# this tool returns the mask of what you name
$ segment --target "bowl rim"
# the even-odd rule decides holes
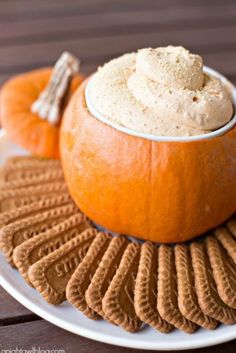
[[[209,133],[204,134],[200,135],[188,136],[161,136],[145,133],[140,132],[117,124],[112,122],[105,116],[96,110],[91,99],[91,95],[90,92],[94,77],[95,73],[91,75],[86,83],[85,90],[85,100],[88,110],[92,115],[95,118],[109,126],[119,131],[129,135],[142,138],[153,141],[162,142],[189,142],[203,140],[207,140],[224,135],[227,132],[233,128],[236,124],[236,111],[229,122],[222,127]],[[236,107],[236,87],[223,75],[217,71],[207,66],[203,66],[204,72],[219,79],[223,84],[225,86],[230,90],[234,107]]]

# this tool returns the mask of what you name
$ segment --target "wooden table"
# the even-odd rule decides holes
[[[236,0],[82,0],[78,1],[68,0],[0,0],[0,85],[12,75],[35,68],[52,64],[64,50],[68,50],[81,58],[81,69],[86,74],[93,71],[98,65],[111,58],[126,52],[149,46],[153,47],[170,44],[185,46],[194,52],[200,53],[204,58],[206,64],[220,71],[236,83]],[[133,350],[114,347],[79,337],[64,331],[46,322],[30,312],[9,296],[4,290],[0,288],[0,350],[14,348],[30,349],[34,347],[44,349],[64,349],[66,353],[133,352]],[[235,353],[236,349],[236,340],[220,346],[198,350],[196,352],[218,353],[222,352]]]

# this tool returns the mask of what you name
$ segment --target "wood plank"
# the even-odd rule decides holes
[[[146,32],[151,29],[155,29],[159,31],[183,28],[189,29],[198,27],[205,28],[227,26],[235,22],[236,10],[236,3],[230,4],[222,4],[214,6],[201,6],[181,8],[159,9],[155,9],[151,10],[147,9],[142,12],[135,10],[131,14],[127,11],[92,14],[85,15],[77,14],[63,17],[63,19],[54,18],[47,18],[16,22],[13,26],[9,26],[9,23],[0,23],[0,45],[7,45],[22,42],[27,43],[48,41],[58,35],[66,36],[70,38],[71,33],[77,33],[78,37],[91,36],[100,34],[103,35],[108,31],[114,33],[121,33],[128,30],[139,31],[141,26],[142,32]]]
[[[95,62],[82,62],[81,67],[81,72],[86,75],[88,75],[92,73],[96,70],[98,66],[103,64],[106,59],[105,57],[104,61],[101,57],[101,59]],[[23,71],[19,69],[19,72],[18,70],[9,72],[1,73],[0,74],[0,85],[1,85],[13,76],[14,76],[21,73]],[[41,67],[41,65],[30,65],[26,68],[25,68],[23,72],[29,71],[33,69],[35,69]]]
[[[59,37],[53,42],[38,43],[14,45],[5,46],[0,49],[0,73],[9,72],[17,67],[22,70],[26,69],[29,65],[47,65],[55,61],[64,50],[68,50],[74,53],[83,60],[88,58],[109,57],[134,50],[138,48],[149,46],[155,47],[169,44],[185,46],[193,51],[209,53],[213,51],[229,50],[236,49],[236,24],[219,29],[215,28],[208,29],[207,34],[205,30],[200,28],[193,29],[190,36],[188,31],[184,30],[166,30],[160,32],[156,30],[143,33],[141,28],[139,33],[129,33],[121,35],[110,34],[107,30],[107,35],[103,37],[83,38],[77,38],[77,34],[71,36],[67,39]]]
[[[0,327],[0,335],[1,339],[0,348],[4,349],[8,349],[16,347],[24,349],[32,349],[32,347],[50,350],[51,349],[58,349],[65,350],[65,352],[76,353],[86,353],[90,352],[103,353],[134,353],[136,350],[112,346],[94,341],[78,336],[74,335],[48,323],[43,320],[4,327]],[[225,344],[199,350],[184,351],[187,353],[220,353],[224,352],[231,353],[235,353],[236,341],[232,341]],[[151,351],[140,350],[139,353],[151,353]]]
[[[37,319],[39,319],[36,315],[32,313],[27,309],[19,303],[12,297],[0,286],[0,326],[3,325],[8,325],[13,323],[17,323],[25,321],[31,321]]]
[[[203,56],[205,64],[217,70],[226,76],[236,85],[236,64],[235,66],[236,58],[236,50],[232,52],[227,52],[207,54],[201,53]],[[88,59],[83,59],[81,66],[81,71],[86,75],[88,75],[95,71],[97,67],[107,61],[111,58],[117,56],[115,53],[114,55],[101,57],[91,61]],[[0,85],[13,76],[22,72],[21,67],[15,67],[12,71],[0,73]],[[43,66],[43,64],[41,65],[34,64],[26,66],[23,71],[28,71],[35,68]]]
[[[233,81],[235,82],[236,74],[236,64],[235,66],[236,60],[236,50],[235,50],[231,52],[227,52],[223,51],[216,54],[205,54],[204,57],[204,63],[209,66],[215,69],[223,74]]]
[[[123,10],[124,8],[128,11],[137,10],[142,11],[148,8],[154,9],[169,8],[173,7],[178,8],[187,6],[189,7],[196,6],[196,0],[158,0],[160,1],[152,0],[115,0],[111,1],[107,0],[98,0],[100,1],[92,0],[81,0],[76,2],[72,0],[67,0],[65,4],[65,0],[49,1],[35,1],[33,2],[29,0],[20,1],[16,0],[1,1],[0,21],[7,22],[30,19],[56,17],[62,17],[68,14],[75,13],[97,13]],[[220,0],[198,0],[197,4],[202,5],[209,5],[213,7],[221,2]],[[234,3],[234,0],[226,0],[230,3]]]

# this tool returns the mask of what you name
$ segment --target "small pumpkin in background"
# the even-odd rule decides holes
[[[88,111],[85,99],[85,82],[79,88],[73,96],[65,112],[61,128],[61,136],[60,143],[62,163],[67,184],[71,194],[80,209],[95,222],[112,231],[129,235],[152,241],[165,243],[186,241],[211,229],[222,223],[236,211],[236,126],[223,135],[206,140],[201,140],[189,142],[167,142],[150,140],[121,132],[97,119]]]
[[[32,110],[33,103],[37,100],[45,89],[51,94],[53,90],[47,87],[55,78],[58,74],[57,63],[54,68],[44,68],[35,70],[16,76],[5,83],[2,88],[0,94],[0,104],[1,122],[2,126],[7,132],[11,140],[30,152],[34,155],[42,157],[59,159],[59,139],[60,119],[55,124],[48,121],[47,116],[42,118],[37,112],[35,114]],[[77,74],[72,77],[65,88],[65,96],[61,96],[57,103],[60,104],[60,117],[63,115],[64,108],[66,107],[73,93],[81,83],[83,79],[83,75]],[[49,101],[52,97],[47,96],[45,100]],[[54,89],[54,94],[56,93]]]

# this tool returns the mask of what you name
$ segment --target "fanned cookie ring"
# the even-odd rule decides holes
[[[236,324],[236,218],[232,217],[226,224],[217,228],[199,241],[193,240],[189,244],[157,245],[147,241],[141,244],[123,235],[117,235],[100,232],[86,216],[77,208],[68,192],[58,161],[44,160],[32,157],[13,157],[6,162],[0,189],[0,248],[9,263],[17,268],[27,283],[35,288],[47,302],[56,305],[66,300],[90,319],[106,319],[109,323],[118,325],[128,332],[138,332],[146,324],[163,333],[168,333],[176,328],[188,333],[193,333],[200,327],[212,330],[220,324]],[[50,168],[55,168],[55,173],[47,172]]]

